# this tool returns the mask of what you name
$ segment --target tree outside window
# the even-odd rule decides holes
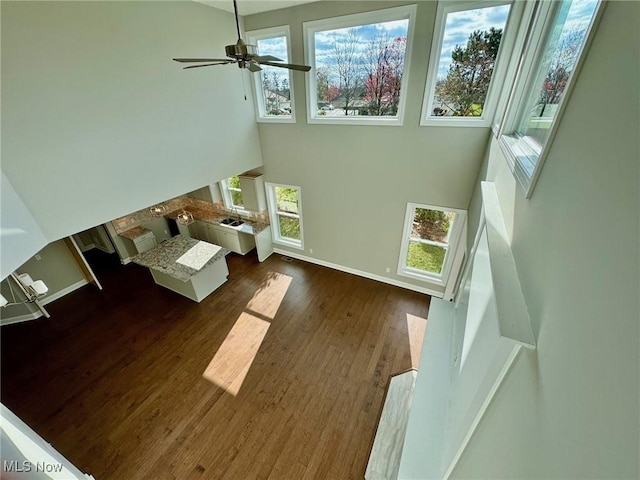
[[[491,80],[502,36],[502,29],[492,28],[487,31],[478,30],[471,33],[464,48],[456,44],[451,54],[451,63],[446,78],[437,81],[435,89],[435,97],[439,106],[435,107],[433,114],[437,116],[447,115],[458,116],[481,116]]]
[[[410,203],[409,202],[405,216],[405,223],[397,274],[439,285],[446,285],[453,266],[461,264],[459,245],[461,240],[466,215],[465,211]],[[454,262],[454,257],[459,258],[458,262]]]
[[[414,5],[305,23],[310,60],[316,74],[310,84],[310,118],[343,119],[349,122],[365,124],[384,118],[385,124],[395,119],[400,120],[404,94],[403,86],[406,81],[406,69],[405,60],[409,47],[410,25],[415,9]]]
[[[507,20],[511,5],[496,6],[470,9],[448,13],[445,17],[439,62],[431,106],[430,117],[479,117],[483,114]]]
[[[244,208],[244,204],[240,185],[240,181],[239,176],[235,175],[227,179],[227,188],[229,192],[231,201],[233,207]]]
[[[300,240],[300,226],[298,202],[298,190],[293,188],[280,187],[276,187],[277,212],[279,221],[279,232],[282,237],[291,239]]]
[[[301,214],[301,192],[300,187],[267,183],[266,188],[269,207],[269,213],[272,226],[272,233],[274,242],[279,243],[291,247],[303,249],[302,219]]]

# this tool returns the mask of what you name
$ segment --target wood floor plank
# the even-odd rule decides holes
[[[53,317],[0,328],[2,401],[80,468],[100,479],[162,480],[249,479],[362,479],[389,375],[414,367],[419,354],[430,297],[297,260],[288,263],[275,254],[262,264],[253,256],[229,255],[229,281],[199,305],[154,284],[147,270],[135,265],[122,266],[112,258],[92,250],[89,259],[105,290],[99,291],[89,285],[47,306]],[[214,371],[223,381],[212,381]],[[241,369],[240,360],[249,362]]]

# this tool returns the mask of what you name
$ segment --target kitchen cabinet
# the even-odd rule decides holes
[[[262,212],[267,209],[264,182],[262,175],[243,174],[239,176],[240,185],[245,209]]]
[[[138,253],[142,253],[153,248],[157,245],[156,239],[152,231],[135,238],[133,242]]]
[[[205,226],[207,233],[208,242],[213,244],[220,245],[221,245],[218,232],[217,231],[214,225],[209,223],[205,223]]]
[[[221,246],[237,253],[244,255],[256,246],[254,236],[250,234],[238,231],[232,228],[210,223],[200,220],[196,220],[190,226],[190,233],[192,238],[204,241]]]
[[[189,230],[192,238],[208,242],[209,241],[208,236],[207,223],[203,221],[199,220],[195,220],[190,226],[189,224]]]
[[[185,225],[176,222],[179,233],[183,236],[188,238],[192,237],[190,227],[189,225]]]
[[[250,234],[238,231],[232,228],[218,225],[212,225],[213,229],[218,234],[218,245],[240,254],[244,255],[256,246],[254,236]]]
[[[255,236],[255,241],[257,253],[258,261],[262,262],[272,254],[274,250],[273,245],[271,233],[271,227],[267,225],[267,227]]]

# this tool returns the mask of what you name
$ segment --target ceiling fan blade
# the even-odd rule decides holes
[[[215,59],[207,58],[209,59],[188,58],[173,58],[174,61],[181,62],[212,62],[229,62],[234,60],[224,59]]]
[[[254,73],[262,70],[262,68],[255,62],[253,61],[249,62],[247,69],[248,68],[250,72]]]
[[[266,62],[258,62],[261,64],[271,66],[284,68],[301,71],[306,72],[308,72],[311,68],[310,66],[293,64],[283,63],[277,63],[268,61]]]
[[[226,62],[209,63],[197,65],[194,65],[183,67],[183,69],[187,69],[203,67],[210,66],[220,65],[224,65],[230,63],[234,63],[231,61],[224,61]]]
[[[282,62],[283,60],[274,56],[270,55],[265,55],[263,56],[258,56],[253,59],[254,60],[260,62],[265,62],[269,61]]]

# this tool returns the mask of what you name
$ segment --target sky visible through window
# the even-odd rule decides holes
[[[348,116],[395,117],[399,115],[401,92],[409,23],[408,18],[313,32],[313,38],[315,54],[316,96],[318,115],[332,117]]]
[[[500,29],[504,29],[510,9],[510,4],[498,6],[481,8],[451,13],[447,15],[439,64],[438,68],[437,79],[441,80],[446,77],[452,60],[451,55],[455,46],[465,47],[471,33],[478,30],[483,31],[487,31],[491,28]]]
[[[368,53],[369,45],[378,38],[394,38],[407,36],[409,20],[405,19],[367,25],[315,32],[315,53],[316,69],[324,67],[331,71],[335,64],[335,44],[343,45],[347,42],[350,35],[354,35],[358,38],[358,42],[355,46],[355,55],[359,63],[363,64]],[[338,81],[334,77],[333,81]]]
[[[552,123],[558,113],[558,109],[563,100],[566,87],[576,66],[588,32],[588,28],[595,13],[598,4],[598,0],[576,0],[565,3],[559,11],[544,50],[544,55],[538,67],[536,82],[530,92],[528,104],[522,115],[517,130],[519,134],[532,140],[540,148],[544,146],[548,139],[550,134]],[[526,169],[528,174],[532,176],[535,163],[528,163]]]
[[[259,55],[272,55],[280,59],[285,63],[289,63],[289,57],[287,54],[287,37],[274,37],[256,41]],[[289,72],[286,68],[272,67],[263,64],[262,68],[262,75],[266,75],[271,76],[275,73],[281,85],[283,80],[289,81]]]

